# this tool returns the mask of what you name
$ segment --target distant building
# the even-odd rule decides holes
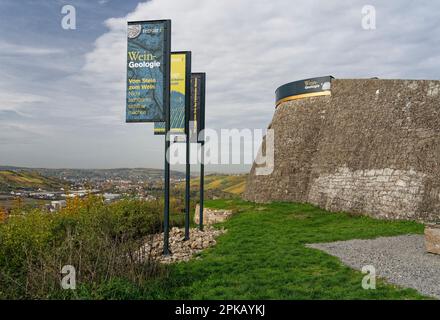
[[[51,203],[48,210],[52,212],[61,210],[61,209],[66,207],[66,202],[65,200],[62,200],[58,201],[51,201]]]
[[[121,198],[121,195],[119,194],[104,193],[103,196],[106,203],[110,203]]]

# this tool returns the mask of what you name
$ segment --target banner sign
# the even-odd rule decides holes
[[[170,131],[171,134],[185,134],[185,127],[187,116],[189,112],[190,94],[189,95],[190,85],[191,61],[191,52],[171,52],[171,68],[170,91],[170,110],[171,114]],[[154,134],[165,134],[164,122],[156,122],[154,128]]]
[[[204,141],[203,137],[199,136],[201,131],[204,130],[205,120],[204,118],[205,114],[205,97],[206,73],[191,73],[191,98],[190,121],[193,124],[190,127],[190,132],[191,142],[202,142]]]
[[[317,96],[327,95],[331,95],[331,80],[334,78],[331,76],[320,77],[307,79],[288,83],[281,86],[276,90],[276,106],[283,102],[291,100]]]
[[[126,108],[126,122],[146,122],[165,121],[165,110],[164,106],[168,105],[167,97],[169,78],[168,70],[170,61],[171,20],[158,20],[156,21],[150,21],[128,22],[127,69]]]

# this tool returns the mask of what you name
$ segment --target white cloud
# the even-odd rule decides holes
[[[14,93],[7,92],[3,92],[0,96],[0,110],[12,110],[19,111],[29,104],[45,102],[50,101],[47,97],[31,94],[20,92],[12,92]]]
[[[119,108],[124,104],[126,32],[126,20],[172,19],[172,50],[191,50],[193,54],[193,71],[207,71],[208,85],[207,108],[208,124],[213,123],[221,127],[238,124],[265,127],[269,122],[273,111],[274,91],[281,84],[301,78],[331,74],[337,77],[390,77],[431,78],[439,74],[429,67],[438,70],[439,46],[437,39],[439,34],[437,19],[432,13],[432,6],[439,7],[431,2],[426,7],[409,1],[389,1],[385,4],[377,3],[377,30],[367,32],[361,28],[361,11],[365,1],[305,1],[277,0],[273,1],[251,0],[232,1],[198,0],[177,1],[173,0],[155,0],[138,5],[134,11],[125,17],[108,19],[105,23],[110,30],[95,41],[95,49],[86,55],[86,63],[81,74],[82,79],[113,90]],[[413,7],[417,7],[418,17],[408,16]],[[433,31],[432,22],[436,27]]]
[[[3,41],[0,41],[0,55],[9,55],[13,54],[16,55],[39,56],[45,56],[49,55],[60,54],[65,51],[62,49],[56,48],[40,47],[20,45]]]

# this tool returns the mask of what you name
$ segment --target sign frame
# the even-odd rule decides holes
[[[158,119],[159,118],[139,119],[130,119],[128,116],[128,83],[129,79],[128,64],[128,45],[129,39],[127,33],[127,56],[126,79],[126,123],[148,123],[160,121],[165,121],[166,115],[166,109],[169,104],[170,76],[170,72],[168,71],[170,68],[171,44],[171,19],[164,19],[162,20],[149,20],[131,21],[127,21],[127,30],[130,25],[140,25],[142,26],[146,24],[163,24],[163,37],[162,64],[160,68],[162,69],[162,84],[163,88],[162,97],[162,117]]]
[[[163,20],[157,20],[127,21],[127,43],[128,41],[128,26],[132,24],[148,24],[163,23],[164,40],[162,54],[163,63],[162,68],[163,82],[162,111],[163,115],[161,120],[165,123],[164,156],[164,217],[163,226],[164,232],[163,255],[168,256],[171,254],[169,246],[170,220],[170,164],[168,160],[170,152],[170,142],[168,138],[168,134],[170,127],[170,77],[171,55],[171,19],[165,19]],[[127,113],[128,107],[126,106],[126,123],[150,122],[154,122],[152,118],[150,121],[135,121],[131,120],[127,121]],[[127,66],[127,79],[126,86],[128,83],[128,63]],[[127,58],[128,56],[128,43],[127,45]],[[128,101],[128,95],[127,93],[126,104]],[[128,92],[128,88],[126,88],[126,93]]]
[[[204,143],[204,136],[203,131],[205,128],[205,106],[206,100],[205,102],[206,96],[205,98],[206,90],[206,72],[192,72],[191,75],[191,97],[190,118],[189,118],[191,122],[191,113],[195,113],[197,118],[197,113],[199,117],[196,122],[197,127],[196,134],[195,138],[190,136],[192,143]],[[193,79],[196,79],[197,76],[200,80],[199,90],[201,94],[197,95],[195,91],[196,90],[193,86]],[[195,108],[196,102],[196,97],[200,97],[199,106],[199,111]],[[196,112],[193,111],[196,109]],[[202,132],[203,138],[201,135]]]
[[[189,122],[191,98],[191,59],[192,51],[171,51],[171,58],[173,54],[179,55],[178,54],[185,54],[185,98],[184,123],[184,127],[182,132],[176,131],[171,127],[169,133],[171,135],[187,135],[189,131]],[[155,131],[159,128],[154,127],[154,135],[163,135],[166,133],[159,131]],[[172,115],[172,106],[170,100],[170,112]],[[171,81],[171,71],[170,72],[170,83]],[[178,142],[185,142],[179,140]],[[169,69],[171,70],[171,64]],[[171,91],[171,85],[170,87],[170,93]],[[161,120],[157,122],[162,122]]]

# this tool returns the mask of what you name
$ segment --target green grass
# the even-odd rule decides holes
[[[325,242],[358,238],[371,238],[423,232],[423,226],[415,222],[401,221],[387,221],[358,216],[353,216],[343,213],[330,213],[312,206],[303,204],[279,203],[260,205],[238,200],[216,200],[205,203],[208,207],[233,209],[235,213],[233,217],[221,225],[228,229],[227,233],[219,238],[216,246],[203,252],[198,259],[170,266],[168,274],[139,288],[117,282],[114,286],[110,284],[96,298],[169,299],[423,299],[415,290],[396,287],[378,279],[376,290],[363,290],[360,284],[364,275],[343,265],[338,259],[318,250],[307,248],[303,245],[308,243]],[[87,298],[87,289],[84,293]]]

